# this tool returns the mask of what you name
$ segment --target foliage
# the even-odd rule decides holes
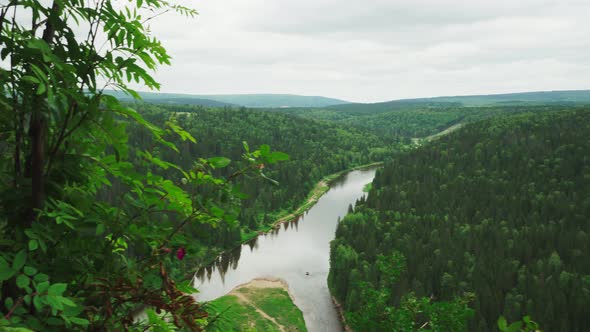
[[[193,162],[191,156],[210,156],[223,155],[231,159],[239,159],[242,153],[242,140],[261,147],[267,141],[275,148],[288,154],[290,158],[275,167],[262,169],[264,176],[276,180],[280,185],[275,185],[262,177],[240,177],[233,180],[245,195],[235,223],[212,226],[206,223],[189,227],[191,237],[201,249],[192,255],[197,265],[207,264],[222,251],[233,247],[287,215],[308,202],[314,186],[326,176],[353,167],[384,159],[399,147],[392,144],[388,145],[379,137],[353,128],[293,117],[283,114],[243,109],[226,109],[171,105],[136,104],[137,111],[151,122],[163,126],[172,121],[184,128],[198,141],[196,145],[178,136],[163,136],[178,147],[180,154],[167,150],[150,150],[151,156],[188,168]],[[154,145],[154,141],[140,125],[129,125],[129,143],[132,149],[146,149]],[[216,175],[231,177],[233,170],[231,166],[214,171]],[[117,200],[117,188],[112,188],[104,196],[113,201]],[[132,161],[139,168],[140,162]]]
[[[500,331],[503,332],[533,332],[540,331],[537,323],[531,320],[530,316],[525,316],[521,321],[517,321],[510,324],[508,324],[505,318],[502,315],[498,320],[497,324]]]
[[[401,306],[409,294],[445,302],[452,301],[466,292],[476,294],[470,306],[476,312],[468,326],[468,330],[495,331],[498,317],[503,316],[512,322],[529,315],[548,331],[588,331],[590,266],[582,253],[589,252],[587,235],[590,231],[586,216],[590,215],[590,142],[587,138],[590,131],[590,110],[573,108],[562,112],[538,112],[497,118],[466,125],[459,130],[407,153],[399,154],[378,171],[368,198],[358,202],[353,213],[346,216],[339,225],[331,250],[330,288],[349,312],[359,312],[367,302],[362,299],[363,282],[379,291],[385,275],[377,267],[378,257],[395,251],[404,255],[407,268],[394,283],[386,283],[391,290],[387,306]]]
[[[495,105],[475,107],[465,107],[458,103],[445,102],[423,101],[418,100],[414,101],[405,101],[371,104],[351,104],[334,106],[320,109],[315,108],[295,109],[278,109],[273,111],[299,116],[304,118],[324,120],[356,128],[360,130],[371,132],[390,141],[402,141],[408,144],[410,138],[420,138],[435,134],[457,124],[475,122],[492,117],[529,112],[539,112],[564,108],[563,106],[557,105]]]
[[[424,297],[418,298],[412,293],[405,294],[397,305],[392,305],[393,301],[392,297],[393,293],[391,287],[397,283],[399,277],[405,270],[405,258],[400,252],[394,252],[388,256],[378,255],[374,266],[380,273],[377,285],[357,279],[350,279],[348,286],[351,291],[344,300],[346,312],[346,320],[355,330],[364,331],[410,331],[417,330],[440,331],[458,331],[465,330],[468,319],[473,315],[473,311],[468,306],[474,295],[466,293],[450,302],[435,302],[430,298]],[[336,289],[339,285],[338,276],[346,275],[346,269],[336,265],[338,260],[346,259],[336,254],[331,257],[335,267],[330,269],[329,285],[337,297],[342,294],[340,289]],[[349,266],[354,274],[358,276],[358,269]],[[340,246],[332,251],[339,254]],[[331,245],[337,245],[335,241]]]
[[[0,237],[1,328],[53,331],[72,330],[110,330],[129,329],[141,323],[134,318],[144,305],[152,306],[176,326],[198,331],[207,312],[187,294],[195,291],[190,285],[178,281],[185,253],[189,256],[196,250],[184,233],[184,228],[192,223],[215,225],[236,220],[240,191],[231,180],[245,174],[263,176],[261,165],[269,165],[288,157],[266,145],[256,150],[247,147],[234,163],[236,169],[228,179],[216,175],[217,170],[228,167],[230,160],[222,157],[194,158],[182,168],[153,154],[154,149],[178,154],[178,148],[167,139],[173,136],[193,144],[195,139],[172,120],[156,127],[136,111],[103,92],[105,87],[115,87],[137,97],[127,85],[132,81],[154,89],[160,87],[149,73],[159,64],[170,64],[170,58],[159,41],[150,34],[148,21],[170,10],[191,16],[197,14],[193,10],[161,0],[140,0],[128,2],[57,0],[52,3],[14,0],[0,6],[0,57],[7,63],[0,70],[0,172]],[[140,149],[129,146],[128,126],[142,126],[154,145]],[[105,199],[104,193],[116,187],[117,199]],[[148,312],[153,323],[158,318]]]

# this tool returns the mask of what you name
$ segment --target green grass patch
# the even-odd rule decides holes
[[[289,295],[284,289],[278,288],[243,288],[238,291],[248,297],[256,307],[263,311],[268,315],[273,318],[288,331],[307,331],[302,313],[293,303]]]
[[[207,330],[218,332],[231,332],[236,331],[244,332],[267,331],[271,332],[280,330],[278,326],[269,320],[265,319],[261,314],[257,312],[253,306],[242,302],[236,296],[230,295],[226,295],[209,303],[207,308],[210,316],[211,322]]]
[[[307,331],[302,313],[299,309],[292,301],[287,291],[281,288],[262,288],[244,287],[208,303],[207,310],[210,316],[209,320],[210,324],[207,329],[209,331],[229,332],[236,331],[250,332],[251,331],[280,331],[279,325],[287,331]],[[238,291],[243,298],[231,294]],[[273,318],[269,320],[264,314]]]

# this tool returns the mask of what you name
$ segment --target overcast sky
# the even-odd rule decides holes
[[[285,93],[328,96],[353,101],[370,102],[415,97],[590,88],[590,0],[288,0],[287,0],[199,0],[186,2],[201,14],[195,19],[183,18],[171,13],[160,17],[151,26],[153,33],[160,38],[173,57],[173,66],[161,68],[156,75],[161,83],[163,92],[202,94],[265,93]]]

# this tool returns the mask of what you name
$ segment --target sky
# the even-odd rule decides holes
[[[184,18],[172,13],[160,16],[150,24],[152,33],[160,39],[173,57],[172,66],[161,67],[155,75],[162,84],[161,92],[200,94],[285,93],[307,95],[319,95],[361,102],[375,102],[404,98],[590,88],[590,1],[584,0],[282,0],[193,0],[181,2],[199,11],[197,18]]]

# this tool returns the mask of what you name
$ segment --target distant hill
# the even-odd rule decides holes
[[[209,99],[196,98],[184,97],[179,97],[177,98],[144,98],[145,102],[161,104],[187,105],[198,105],[208,107],[239,107],[239,105],[236,105]]]
[[[511,104],[534,103],[590,103],[590,90],[568,90],[564,91],[552,91],[530,92],[502,94],[483,95],[463,96],[455,96],[413,99],[411,100],[418,101],[445,102],[456,102],[464,104],[466,106],[478,106],[496,104]]]
[[[286,94],[252,94],[220,95],[201,95],[179,94],[144,92],[139,92],[144,101],[152,103],[183,104],[210,106],[242,106],[254,108],[269,108],[292,107],[324,107],[341,104],[345,104],[350,102],[342,100],[318,96],[306,96]],[[118,91],[111,91],[108,93],[118,98],[124,100],[133,98]]]
[[[409,138],[426,137],[460,123],[467,123],[501,115],[559,109],[587,107],[590,103],[590,90],[564,91],[534,92],[490,95],[468,96],[455,96],[398,100],[376,103],[352,103],[321,108],[304,108],[272,109],[272,111],[290,114],[305,118],[318,120],[331,121],[363,130],[368,130],[379,135],[395,139],[400,137]]]
[[[405,110],[419,107],[421,108],[431,106],[490,106],[509,105],[554,104],[586,104],[590,103],[590,90],[571,90],[569,91],[553,91],[500,94],[482,95],[460,96],[449,96],[426,98],[406,99],[375,103],[351,103],[344,105],[336,105],[328,108],[341,111],[357,113],[373,113],[386,112],[396,110]]]
[[[347,101],[319,96],[306,96],[286,94],[242,94],[240,95],[203,95],[199,97],[225,102],[248,107],[257,108],[284,107],[325,107],[329,106],[350,103]]]

